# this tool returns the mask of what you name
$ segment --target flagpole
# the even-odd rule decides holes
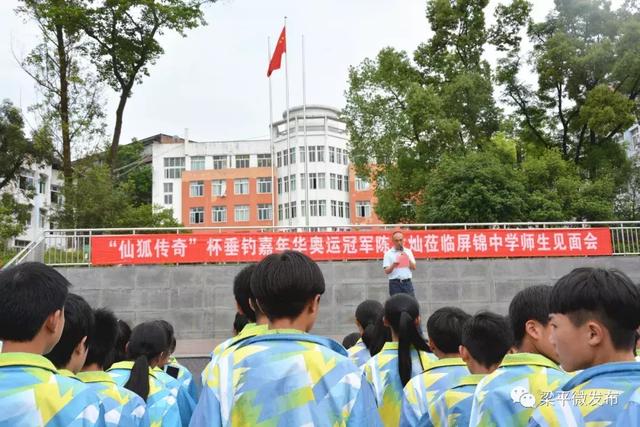
[[[269,137],[270,143],[271,165],[271,175],[272,179],[271,192],[272,214],[272,226],[276,226],[276,213],[277,211],[275,201],[276,182],[275,163],[275,153],[273,135],[273,116],[272,93],[271,75],[268,79],[269,87]],[[267,39],[267,61],[270,62],[271,55],[270,46],[270,36]]]
[[[303,135],[305,150],[304,166],[305,176],[305,208],[305,224],[308,228],[310,223],[309,216],[309,207],[310,203],[309,198],[308,158],[307,126],[306,107],[306,87],[305,52],[304,35],[302,35],[302,77],[303,109]]]
[[[285,71],[286,93],[286,109],[287,131],[287,154],[290,160],[290,132],[291,134],[290,122],[289,92],[288,67],[288,49],[285,53]],[[288,219],[288,225],[291,226],[292,219],[291,216],[292,211],[291,208],[291,184],[290,186],[291,168],[290,162],[291,161],[287,161],[287,179],[289,182],[289,190],[287,193],[289,210]],[[286,26],[287,18],[285,15],[284,20],[285,35],[286,33]],[[305,177],[305,182],[309,178]]]

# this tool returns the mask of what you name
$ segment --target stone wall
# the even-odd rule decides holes
[[[179,340],[178,354],[207,354],[216,342],[230,336],[235,310],[232,288],[233,278],[243,265],[182,265],[178,266],[71,267],[58,268],[74,285],[73,291],[83,296],[95,307],[110,307],[119,316],[133,325],[143,321],[162,318],[174,324]],[[416,295],[421,304],[423,323],[428,315],[442,306],[455,305],[471,313],[485,309],[506,313],[510,300],[516,292],[528,286],[538,284],[550,284],[574,268],[580,266],[598,266],[621,269],[636,282],[640,282],[640,257],[597,257],[593,258],[547,258],[475,260],[419,260],[414,277]],[[368,261],[320,262],[326,283],[326,291],[321,300],[321,313],[313,332],[338,338],[356,330],[353,323],[355,308],[363,299],[376,299],[383,302],[388,295],[388,286],[380,262]]]

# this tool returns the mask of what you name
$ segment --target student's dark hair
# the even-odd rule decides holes
[[[640,291],[630,278],[620,271],[612,269],[593,268],[585,267],[576,269],[559,279],[551,291],[549,310],[552,313],[566,314],[575,326],[580,326],[590,319],[597,319],[606,327],[616,350],[630,350],[636,347],[636,331],[640,323]]]
[[[256,315],[249,302],[253,297],[251,290],[251,277],[256,265],[254,264],[250,264],[242,269],[234,278],[233,287],[233,291],[235,299],[240,308],[249,321],[255,323],[256,321]]]
[[[164,331],[165,331],[167,343],[167,347],[166,351],[170,354],[174,352],[177,344],[175,336],[175,331],[171,323],[165,320],[156,320]]]
[[[117,337],[115,345],[114,350],[110,359],[106,364],[110,366],[111,364],[127,360],[126,346],[129,341],[132,332],[130,327],[128,323],[121,319],[118,319],[117,327],[118,327]]]
[[[520,346],[525,336],[526,330],[525,325],[530,320],[534,320],[546,326],[549,320],[549,298],[551,294],[552,287],[548,285],[535,285],[526,288],[516,294],[510,303],[508,316],[511,323],[511,328],[513,333],[515,346]]]
[[[244,314],[236,313],[235,318],[233,324],[233,328],[236,333],[237,334],[241,332],[242,330],[249,322],[248,318]]]
[[[374,329],[372,335],[371,333],[372,338],[367,348],[368,348],[371,356],[378,354],[383,348],[385,343],[392,341],[392,334],[390,328],[384,324],[384,317],[380,317],[376,322]]]
[[[296,318],[301,314],[304,308],[316,295],[323,294],[325,290],[325,282],[321,271],[317,264],[303,253],[295,251],[284,251],[286,252],[269,255],[257,264],[251,279],[251,290],[259,305],[270,320],[284,318]]]
[[[439,350],[446,354],[458,353],[461,342],[462,329],[464,324],[471,316],[467,313],[460,309],[455,307],[444,307],[435,311],[427,320],[427,331],[429,339]]]
[[[362,338],[363,342],[369,350],[375,341],[376,326],[384,314],[384,308],[382,304],[375,300],[366,300],[360,303],[356,309],[355,316],[358,322],[363,329]]]
[[[354,332],[345,336],[342,341],[342,344],[345,349],[348,349],[354,346],[360,338],[361,337],[359,333],[358,332]]]
[[[396,294],[387,300],[384,306],[384,316],[391,327],[398,337],[399,342],[398,347],[398,364],[400,377],[403,387],[412,378],[412,370],[411,347],[419,351],[427,351],[428,347],[421,334],[419,328],[416,324],[416,319],[420,316],[418,300],[407,294]]]
[[[75,347],[79,344],[84,337],[87,337],[86,345],[93,334],[94,320],[93,310],[89,305],[81,296],[71,293],[67,297],[64,308],[65,322],[63,331],[59,341],[55,346],[45,357],[48,359],[59,369],[66,367],[70,360]]]
[[[63,309],[68,293],[68,289],[71,285],[67,279],[54,269],[41,263],[33,262],[26,262],[0,271],[0,340],[26,342],[33,340],[49,316],[57,311]]]
[[[85,366],[96,364],[103,370],[107,370],[110,366],[115,348],[116,341],[118,337],[118,321],[113,312],[105,308],[101,308],[94,310],[94,331],[89,340],[88,351]]]
[[[149,372],[150,362],[167,349],[168,345],[166,332],[158,321],[150,321],[138,325],[133,328],[127,349],[127,355],[129,359],[134,361],[129,378],[124,387],[136,393],[146,401],[149,393]]]
[[[477,314],[466,321],[463,326],[461,338],[462,344],[469,352],[474,359],[486,368],[489,368],[494,365],[500,363],[511,347],[513,342],[513,338],[510,326],[504,317],[495,313],[485,311]]]

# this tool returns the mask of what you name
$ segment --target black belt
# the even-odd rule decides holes
[[[395,282],[399,282],[404,283],[408,282],[412,280],[413,279],[409,278],[407,279],[391,279],[388,281]]]

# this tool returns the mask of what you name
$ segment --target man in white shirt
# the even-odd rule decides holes
[[[412,272],[416,267],[416,262],[411,250],[403,247],[403,234],[399,231],[395,231],[392,236],[394,247],[388,250],[384,255],[383,266],[384,272],[388,275],[389,283],[389,292],[391,296],[398,293],[405,293],[415,297],[414,289],[412,283]]]

